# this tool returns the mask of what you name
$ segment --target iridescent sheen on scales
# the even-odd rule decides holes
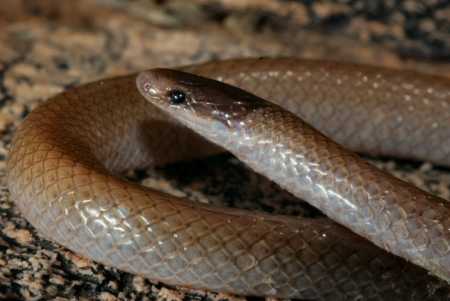
[[[31,113],[15,134],[8,163],[8,183],[12,197],[25,217],[47,237],[81,254],[103,263],[165,283],[249,295],[263,295],[287,298],[346,299],[358,297],[378,299],[394,298],[419,299],[427,295],[427,284],[434,280],[426,271],[382,250],[358,235],[364,236],[376,244],[421,266],[445,280],[450,279],[448,206],[439,199],[379,171],[346,149],[370,154],[430,161],[450,167],[450,110],[450,84],[448,79],[380,68],[293,59],[245,59],[208,63],[179,69],[235,85],[274,103],[269,103],[246,92],[212,81],[172,71],[156,70],[142,73],[138,78],[139,89],[150,101],[145,100],[136,88],[136,74],[100,81],[67,91],[47,101]],[[286,189],[309,202],[353,232],[325,218],[314,219],[280,216],[195,204],[126,181],[116,175],[126,169],[164,164],[218,153],[224,151],[181,125],[180,121],[230,151],[256,171],[267,175]],[[171,93],[178,101],[166,107],[168,94],[175,89],[187,94],[191,109],[179,110],[185,101],[179,93]]]

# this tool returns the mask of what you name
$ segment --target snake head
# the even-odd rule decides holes
[[[248,117],[252,112],[268,105],[265,101],[245,91],[218,81],[180,71],[168,69],[153,69],[139,74],[137,78],[137,87],[146,100],[155,105],[179,121],[195,131],[213,140],[222,134],[228,135],[233,132],[242,131],[249,123]]]

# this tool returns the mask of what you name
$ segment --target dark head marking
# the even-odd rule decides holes
[[[153,69],[141,73],[137,79],[137,84],[140,91],[149,101],[166,110],[176,110],[178,116],[184,115],[184,119],[193,118],[207,120],[213,120],[221,123],[228,127],[232,125],[236,125],[253,111],[270,105],[266,102],[254,95],[235,87],[210,79],[176,70],[164,69]]]

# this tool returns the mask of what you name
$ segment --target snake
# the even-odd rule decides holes
[[[17,129],[11,143],[7,164],[7,182],[11,197],[20,212],[43,236],[95,261],[166,284],[248,296],[265,296],[327,300],[406,299],[422,300],[440,292],[430,288],[430,283],[450,280],[450,208],[447,202],[385,172],[361,158],[360,154],[431,162],[443,166],[450,166],[450,82],[447,78],[410,71],[336,62],[295,58],[248,58],[215,61],[169,69],[156,69],[105,79],[71,88],[45,101],[30,113]],[[266,176],[284,189],[322,211],[328,217],[314,218],[279,215],[191,202],[132,182],[122,176],[124,171],[207,157],[229,151],[251,169]],[[449,297],[449,288],[444,285],[441,298]]]

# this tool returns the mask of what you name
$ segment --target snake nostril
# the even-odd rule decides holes
[[[146,82],[148,83],[144,83],[143,88],[144,92],[148,93],[149,92],[151,87],[150,83]]]
[[[152,78],[149,72],[143,72],[139,74],[136,79],[136,84],[138,88],[141,92],[143,94],[148,94],[151,92],[152,88]]]

